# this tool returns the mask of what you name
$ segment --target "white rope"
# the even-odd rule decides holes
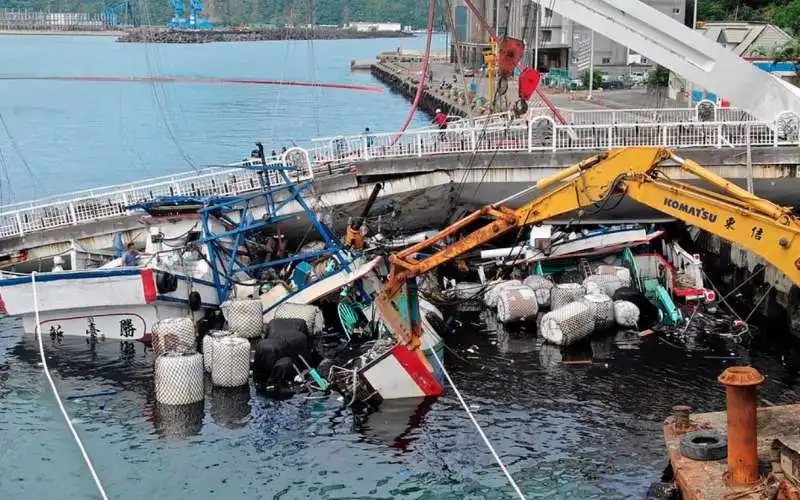
[[[84,460],[90,471],[94,481],[98,489],[103,500],[108,500],[107,495],[80,438],[69,417],[64,406],[48,368],[42,341],[41,329],[36,281],[35,277],[37,273],[33,272],[31,275],[31,279],[33,298],[33,302],[36,326],[35,334],[37,336],[40,354],[44,372],[48,380],[60,409],[63,416],[80,450]]]
[[[492,454],[495,460],[507,478],[509,482],[521,500],[526,500],[525,496],[513,478],[486,435],[475,418],[458,389],[454,383],[434,349],[430,349],[439,366],[442,370],[448,382],[453,389],[462,406],[468,415],[484,442]]]

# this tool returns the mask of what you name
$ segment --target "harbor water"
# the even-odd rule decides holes
[[[115,395],[67,401],[67,407],[112,498],[287,498],[486,499],[513,498],[513,492],[452,392],[429,405],[393,403],[366,417],[352,414],[337,398],[274,401],[252,388],[240,394],[209,389],[204,402],[174,413],[155,403],[152,375],[152,353],[140,346],[124,351],[117,342],[98,343],[94,350],[81,338],[51,339],[44,333],[48,360],[62,396],[115,390]],[[689,404],[699,412],[724,409],[724,392],[715,377],[731,363],[750,362],[768,377],[760,392],[762,405],[797,402],[797,365],[791,353],[766,351],[756,342],[747,347],[713,337],[691,335],[681,338],[619,334],[602,337],[567,351],[537,342],[535,335],[518,329],[497,332],[474,313],[464,313],[448,338],[447,366],[473,412],[528,498],[642,498],[650,482],[658,480],[666,464],[660,424],[674,404]],[[22,335],[18,321],[6,318],[0,325],[0,486],[4,498],[96,498],[95,489],[43,376],[34,338]],[[590,360],[592,364],[563,363]]]
[[[152,351],[108,340],[92,346],[79,337],[52,338],[45,332],[44,343],[56,384],[63,397],[109,391],[108,395],[64,402],[110,495],[116,499],[163,498],[283,498],[488,499],[513,498],[513,492],[452,391],[429,404],[394,403],[367,417],[345,409],[337,397],[275,401],[251,388],[243,392],[208,389],[204,402],[175,411],[154,402]],[[476,313],[459,315],[447,335],[446,365],[478,421],[528,498],[642,498],[651,482],[658,480],[667,463],[660,426],[674,404],[688,404],[698,412],[724,409],[724,391],[715,378],[731,363],[750,363],[768,378],[759,390],[762,405],[799,402],[797,343],[770,330],[769,342],[758,335],[739,344],[693,328],[674,336],[619,333],[598,338],[565,352],[540,342],[533,333],[518,329],[499,331]],[[237,160],[260,138],[268,150],[316,136],[397,129],[409,105],[400,95],[266,86],[29,81],[0,79],[0,112],[13,139],[0,127],[2,203],[132,180]],[[398,48],[399,40],[237,43],[182,46],[117,45],[109,37],[0,37],[0,74],[5,75],[166,75],[297,80],[380,85],[367,73],[350,73],[349,62]],[[0,319],[0,497],[12,499],[47,498],[95,499],[96,490],[46,381],[33,335],[23,335],[19,319]],[[422,39],[404,40],[405,48],[422,48]],[[416,126],[428,119],[417,115]]]

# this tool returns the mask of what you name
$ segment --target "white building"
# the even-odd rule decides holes
[[[775,48],[792,41],[792,37],[780,28],[771,24],[739,22],[698,22],[697,30],[705,36],[726,47],[742,58],[749,59],[755,59],[764,58],[764,54],[768,54]],[[713,97],[725,97],[723,96],[715,96],[714,89],[697,89],[689,82],[673,73],[670,77],[669,88],[669,98],[674,99],[685,99],[690,97],[693,90],[695,94],[694,99]],[[784,74],[774,69],[782,69],[770,64],[764,65],[756,63],[760,67],[781,76],[792,76],[791,73]]]
[[[591,31],[547,7],[547,1],[539,4],[526,0],[472,0],[477,9],[481,10],[488,25],[500,36],[506,35],[527,41],[526,64],[533,65],[535,31],[538,23],[538,60],[536,66],[543,69],[558,68],[568,68],[571,74],[577,74],[582,67],[588,67],[591,42]],[[482,64],[481,48],[488,47],[488,36],[478,20],[466,6],[463,0],[454,0],[453,7],[458,47],[464,60],[475,67]],[[613,74],[628,73],[630,65],[649,66],[653,64],[642,56],[631,52],[624,46],[600,35],[595,35],[592,59],[598,71]],[[642,0],[647,4],[682,23],[685,17],[686,0]]]
[[[387,22],[352,22],[344,25],[344,29],[350,29],[362,32],[378,31],[385,32],[399,32],[403,29],[401,23]]]

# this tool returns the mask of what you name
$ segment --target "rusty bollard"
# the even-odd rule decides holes
[[[719,382],[726,386],[728,431],[727,432],[727,453],[729,481],[733,485],[744,485],[753,483],[759,479],[758,469],[757,430],[757,386],[763,382],[765,378],[753,367],[729,367],[718,378]]]

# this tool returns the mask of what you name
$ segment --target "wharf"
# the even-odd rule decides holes
[[[679,488],[684,499],[710,500],[735,498],[739,500],[763,498],[765,481],[749,486],[729,486],[726,481],[727,459],[703,461],[699,461],[683,456],[679,450],[682,433],[676,432],[675,425],[675,417],[670,417],[663,423],[664,437],[676,484]],[[784,441],[796,441],[800,434],[800,404],[757,408],[757,416],[758,456],[762,478],[771,471],[773,441],[778,438]],[[718,412],[691,414],[690,419],[696,430],[714,430],[723,435],[727,435],[727,412]]]
[[[459,79],[458,86],[454,84],[452,90],[439,89],[443,80],[453,84],[454,66],[441,62],[433,62],[429,66],[434,76],[433,80],[428,80],[419,104],[419,109],[433,116],[438,107],[449,115],[465,117],[470,116],[465,100],[462,96],[461,101],[454,91],[461,90],[463,95],[463,85]],[[378,61],[372,64],[370,70],[375,77],[394,91],[400,93],[412,101],[415,96],[421,75],[421,62],[419,57],[415,55],[406,57],[401,54],[381,54]]]

